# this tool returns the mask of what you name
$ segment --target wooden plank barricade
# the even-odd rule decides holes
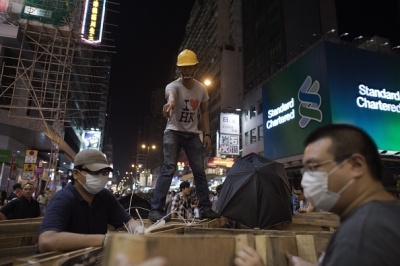
[[[33,255],[37,251],[38,231],[43,219],[44,218],[41,217],[37,218],[22,219],[14,220],[10,220],[0,221],[0,265],[11,265],[13,260],[13,259]]]
[[[266,265],[286,265],[285,249],[311,262],[315,262],[325,248],[334,230],[341,224],[338,216],[328,213],[294,214],[292,222],[275,227],[281,230],[270,230],[226,228],[230,219],[223,217],[218,219],[197,221],[190,226],[178,219],[172,219],[162,228],[153,231],[148,235],[134,235],[124,232],[110,231],[105,248],[89,248],[66,253],[55,252],[33,255],[34,250],[36,250],[37,234],[41,220],[19,220],[0,222],[0,265],[14,266],[37,265],[70,265],[74,261],[79,261],[80,265],[90,265],[84,263],[90,258],[96,257],[96,265],[114,265],[118,262],[127,263],[138,263],[155,256],[163,256],[167,258],[170,265],[180,265],[184,262],[191,265],[233,265],[233,261],[236,251],[245,245],[249,245],[255,248],[263,259]],[[145,226],[151,225],[150,221],[144,220]]]
[[[91,247],[87,248],[81,249],[75,251],[60,253],[62,252],[49,252],[28,257],[16,259],[12,265],[15,266],[27,266],[31,265],[44,266],[61,266],[84,265],[101,265],[103,260],[103,248],[99,247],[96,248]]]

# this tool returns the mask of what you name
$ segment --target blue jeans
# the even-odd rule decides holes
[[[188,158],[190,166],[193,172],[196,195],[199,203],[199,209],[200,213],[203,213],[209,209],[211,209],[211,203],[209,199],[209,194],[208,185],[204,168],[203,154],[204,150],[203,143],[202,143],[198,134],[178,131],[168,131],[164,133],[163,142],[163,146],[164,160],[160,175],[157,181],[152,200],[151,207],[152,210],[159,210],[164,211],[166,196],[170,188],[171,182],[175,172],[178,160],[178,156],[182,147]]]

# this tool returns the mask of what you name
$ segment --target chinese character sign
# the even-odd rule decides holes
[[[220,133],[222,134],[226,134],[239,135],[240,133],[240,119],[238,114],[230,113],[221,113],[220,116]]]
[[[240,146],[239,145],[240,141],[239,140],[239,135],[229,135],[221,134],[220,137],[220,152],[221,154],[232,155],[239,155]]]

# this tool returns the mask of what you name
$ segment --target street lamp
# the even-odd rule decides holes
[[[326,35],[327,35],[331,33],[333,33],[337,31],[334,29],[332,29],[328,31],[327,30]]]
[[[149,149],[151,148],[154,149],[157,147],[155,145],[147,146],[146,144],[142,144],[142,148],[145,149],[147,148],[147,153],[149,153]]]
[[[156,145],[146,146],[148,145],[144,144],[142,146],[143,149],[147,149],[146,164],[146,168],[149,168],[150,167],[149,154],[150,156],[149,150],[150,152],[150,148],[154,150],[156,149]]]
[[[356,37],[353,39],[353,43],[354,42],[363,38],[364,36],[361,35]]]
[[[148,181],[150,169],[151,162],[150,161],[150,148],[154,150],[156,149],[156,145],[151,145],[142,144],[142,148],[145,149],[147,149],[146,162],[145,172],[146,176],[145,184],[146,188],[148,184]]]

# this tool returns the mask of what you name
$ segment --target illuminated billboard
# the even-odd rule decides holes
[[[83,41],[89,43],[96,44],[101,42],[104,22],[106,0],[86,0],[85,4],[83,21],[82,26],[81,32]]]
[[[82,149],[95,149],[100,150],[101,138],[101,132],[99,131],[84,131],[83,136],[84,144],[84,148]]]
[[[220,113],[220,131],[219,150],[220,154],[227,155],[239,155],[240,151],[240,119],[238,114],[230,113]]]
[[[264,133],[264,146],[265,156],[272,159],[276,159],[303,154],[303,141],[310,132],[321,125],[332,123],[346,123],[355,125],[360,127],[370,134],[377,144],[380,150],[400,151],[400,89],[400,59],[395,57],[384,54],[328,42],[318,45],[311,51],[266,83],[262,88]]]
[[[21,13],[21,18],[39,21],[43,23],[50,24],[57,26],[63,25],[67,25],[73,16],[73,12],[75,8],[75,4],[74,1],[54,1],[32,0],[25,0]]]

